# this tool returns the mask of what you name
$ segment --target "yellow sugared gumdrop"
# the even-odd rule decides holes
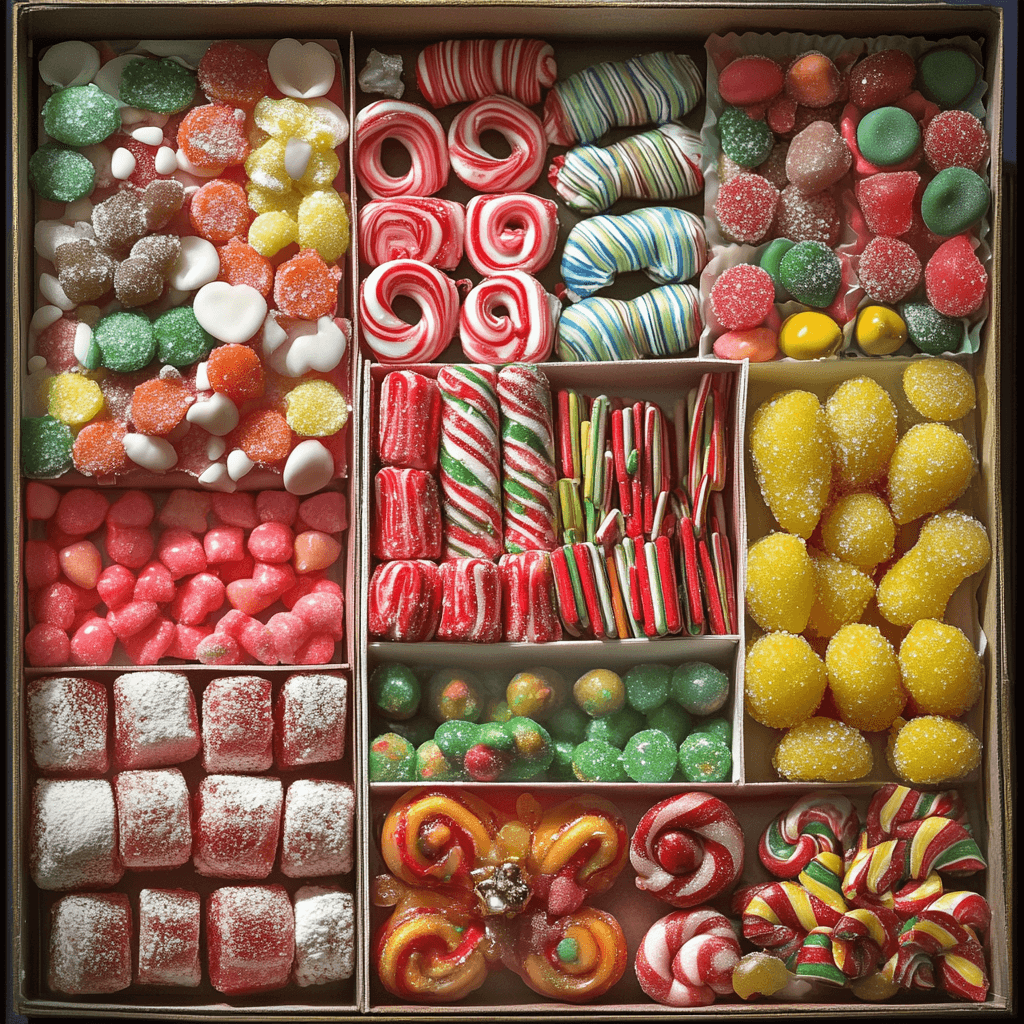
[[[837,484],[844,489],[859,489],[880,481],[885,475],[898,438],[896,408],[889,394],[875,381],[866,377],[857,377],[841,383],[827,398],[824,406],[835,458],[834,475]]]
[[[350,239],[350,227],[349,216],[343,198],[333,188],[307,194],[298,207],[298,240],[301,249],[316,249],[327,263],[335,262],[347,251]]]
[[[270,138],[251,152],[245,163],[246,172],[251,182],[270,191],[284,192],[294,187],[304,194],[331,186],[337,176],[340,166],[339,158],[333,149],[315,148],[304,140],[293,138],[284,141],[274,138]]]
[[[253,114],[255,125],[280,142],[293,137],[304,140],[316,149],[331,149],[338,145],[336,132],[327,118],[321,116],[311,107],[299,100],[291,98],[275,99],[265,97],[256,104]]]
[[[773,533],[759,540],[749,548],[747,556],[746,597],[748,611],[756,623],[767,632],[778,631],[801,633],[806,627],[815,596],[816,575],[804,539],[791,534]]]
[[[824,638],[832,637],[841,626],[859,620],[875,593],[875,585],[871,578],[856,567],[843,562],[835,557],[809,549],[816,574],[816,599],[809,616],[807,629],[812,635]]]
[[[829,495],[832,471],[832,452],[825,413],[817,397],[807,391],[793,390],[775,396],[758,407],[752,419],[749,444],[762,497],[783,530],[808,539],[816,526]]]
[[[887,753],[891,768],[898,777],[912,785],[937,785],[960,780],[977,767],[981,760],[982,742],[971,729],[959,721],[935,715],[912,718],[905,722],[899,720],[894,724]]]
[[[299,206],[303,197],[297,189],[288,189],[284,191],[272,190],[256,184],[250,181],[246,185],[246,190],[249,206],[256,214],[281,213],[290,217],[293,221],[297,219]]]
[[[891,645],[876,627],[856,623],[843,626],[832,638],[826,651],[825,664],[832,696],[844,722],[860,730],[875,732],[887,729],[901,713],[906,703],[906,694],[902,687],[899,663]]]
[[[887,505],[878,495],[870,492],[859,492],[841,497],[824,512],[821,522],[822,544],[826,552],[868,573],[877,565],[893,556],[896,528]]]
[[[346,425],[349,414],[349,407],[345,398],[334,385],[327,381],[316,379],[298,385],[285,396],[286,419],[290,428],[299,436],[310,437],[324,437],[334,435]]]
[[[248,233],[248,244],[262,256],[270,258],[288,245],[298,240],[297,221],[285,212],[272,211],[259,214],[250,225]]]
[[[803,637],[776,631],[759,638],[748,650],[745,665],[745,704],[747,712],[756,721],[771,728],[789,728],[809,718],[819,707],[827,686],[827,675],[823,662]]]
[[[973,380],[967,370],[958,364],[946,359],[931,358],[912,362],[904,370],[902,381],[904,391],[910,403],[919,414],[929,420],[949,422],[962,418],[975,408],[976,400],[976,390]]]
[[[947,508],[966,491],[975,467],[970,447],[963,436],[942,423],[922,423],[911,427],[899,441],[890,462],[888,485],[891,508],[894,520],[902,526],[922,516]]]
[[[734,967],[732,974],[733,989],[740,998],[747,1000],[754,996],[771,996],[786,986],[792,977],[782,960],[763,951],[754,951],[743,956]]]
[[[981,662],[969,638],[957,627],[931,619],[922,619],[914,624],[900,645],[899,660],[904,687],[921,712],[955,718],[961,716],[975,704],[981,693],[983,684]]]
[[[77,373],[63,372],[48,379],[47,386],[47,412],[54,419],[73,427],[81,426],[89,422],[103,410],[104,400],[100,386],[96,381]]]
[[[879,970],[865,977],[851,983],[850,987],[852,992],[860,999],[870,1002],[884,1001],[894,996],[901,990],[901,986],[896,982],[888,978]]]
[[[876,594],[878,608],[884,618],[895,625],[911,625],[923,618],[942,619],[949,599],[962,583],[987,565],[991,556],[991,549],[985,527],[974,518],[958,511],[947,511],[931,517],[922,525],[916,544],[887,571],[878,586]]]
[[[869,742],[858,730],[837,720],[819,716],[813,717],[789,730],[781,739],[773,756],[773,765],[780,776],[793,781],[806,781],[846,782],[862,778],[872,772],[873,756]]]

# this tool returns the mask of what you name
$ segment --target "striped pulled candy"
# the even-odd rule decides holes
[[[387,465],[418,469],[433,472],[437,467],[438,462],[441,403],[440,394],[436,381],[410,370],[396,370],[386,376],[381,386],[379,410],[378,451],[381,462]]]
[[[375,638],[409,642],[425,642],[433,638],[439,621],[441,596],[441,584],[438,564],[427,560],[393,560],[378,565],[371,578],[368,594],[368,628],[371,636]]]
[[[795,802],[789,809],[772,821],[760,839],[758,850],[761,861],[772,874],[780,878],[796,878],[817,853],[828,852],[844,855],[855,843],[858,825],[857,813],[850,800],[837,793],[811,793]]]
[[[813,929],[806,935],[796,955],[793,973],[798,977],[812,980],[837,987],[843,987],[847,981],[847,977],[836,961],[835,939],[832,928],[821,926]]]
[[[906,838],[906,877],[915,879],[924,878],[934,871],[955,875],[965,875],[984,870],[988,866],[977,843],[963,825],[948,818],[933,816],[920,821],[908,822],[896,828],[897,835]]]
[[[950,949],[942,951],[937,958],[941,988],[955,998],[966,1001],[981,1002],[986,999],[989,988],[989,980],[986,972],[985,955],[981,944],[972,938]]]
[[[843,914],[816,897],[801,885],[790,881],[778,881],[762,888],[750,899],[742,913],[743,936],[756,945],[773,952],[786,962],[792,970],[805,938],[815,928],[832,928]]]
[[[879,788],[871,799],[866,816],[867,845],[875,845],[883,839],[890,838],[901,823],[937,816],[959,821],[963,819],[965,810],[962,798],[957,791],[923,792],[906,786],[890,783]]]
[[[361,207],[359,219],[359,257],[370,268],[397,259],[415,259],[441,270],[455,270],[462,258],[465,238],[466,210],[461,203],[429,197],[407,196],[384,200],[372,200]]]
[[[563,639],[555,591],[554,576],[549,553],[541,551],[527,551],[519,553],[502,555],[498,563],[502,584],[502,596],[505,640],[510,642],[544,643]]]
[[[453,558],[442,563],[440,569],[442,592],[442,610],[436,638],[441,641],[496,642],[502,638],[502,589],[498,567],[492,560],[483,558]]]

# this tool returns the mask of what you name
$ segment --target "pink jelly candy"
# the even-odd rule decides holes
[[[174,579],[178,580],[188,575],[204,571],[207,566],[206,556],[202,543],[197,536],[187,529],[178,527],[168,527],[162,532],[157,543],[157,557],[167,568]]]
[[[48,520],[53,517],[57,510],[60,500],[60,493],[52,486],[36,481],[30,481],[26,483],[24,491],[25,511],[27,518],[34,520]]]
[[[82,893],[63,896],[52,907],[47,982],[50,990],[75,995],[108,994],[128,988],[132,980],[132,917],[128,896],[122,893]]]
[[[26,635],[24,642],[24,651],[29,664],[39,667],[51,667],[68,663],[70,652],[70,642],[67,632],[56,625],[44,622],[33,626]]]
[[[29,757],[39,771],[58,775],[102,775],[109,766],[107,742],[108,714],[107,689],[99,682],[79,677],[52,677],[31,680],[26,687],[26,715]]]
[[[171,620],[161,615],[145,628],[121,641],[130,662],[134,665],[141,666],[155,665],[164,658],[175,638],[176,626]]]
[[[353,865],[353,832],[354,796],[352,787],[346,783],[326,780],[300,779],[289,784],[285,797],[281,843],[280,869],[287,877],[323,877],[351,872]]]
[[[433,638],[439,621],[442,592],[439,565],[425,560],[398,560],[380,564],[375,568],[370,581],[368,599],[368,626],[370,634],[375,638],[413,642],[424,642]]]
[[[346,678],[333,672],[290,675],[282,685],[274,707],[274,746],[275,764],[280,770],[339,760],[344,754],[345,746],[348,684]]]
[[[848,146],[832,124],[825,121],[814,121],[791,139],[786,158],[786,173],[789,181],[803,193],[811,194],[832,186],[844,176],[851,166],[852,156]]]
[[[771,231],[773,237],[784,238],[794,242],[816,241],[833,248],[838,241],[842,225],[834,196],[831,191],[825,190],[808,195],[792,185],[787,185],[780,194]]]
[[[196,652],[198,645],[202,640],[213,632],[213,628],[207,625],[195,626],[183,625],[179,623],[174,625],[174,634],[170,644],[165,652],[165,657],[185,661],[197,661]]]
[[[215,492],[211,497],[213,514],[225,525],[235,526],[245,529],[251,529],[259,525],[260,521],[256,513],[255,498],[252,494],[244,492],[228,493]],[[205,527],[205,520],[201,529]]]
[[[245,554],[244,532],[240,527],[228,526],[218,526],[207,531],[203,538],[204,551],[208,565],[219,565],[225,562],[234,562],[240,560]]]
[[[314,530],[300,532],[295,538],[293,560],[296,573],[320,572],[327,569],[336,562],[341,552],[341,544],[328,534]]]
[[[248,551],[257,561],[267,563],[284,563],[291,559],[294,548],[294,535],[292,529],[286,524],[276,521],[265,521],[253,529],[248,536],[247,545]]]
[[[920,283],[922,270],[920,260],[912,247],[899,239],[879,235],[871,240],[861,254],[858,265],[858,276],[865,293],[872,299],[878,302],[894,304],[907,297]]]
[[[923,134],[923,143],[926,160],[936,172],[954,166],[977,169],[984,159],[989,149],[988,136],[983,123],[973,114],[968,111],[954,109],[941,112],[928,123]]]
[[[341,533],[348,527],[347,509],[343,496],[335,491],[327,491],[302,500],[298,510],[299,530],[314,530],[329,534]]]
[[[108,522],[104,542],[107,555],[115,562],[131,569],[139,569],[150,561],[156,546],[154,539],[147,527],[122,526],[115,522]]]
[[[47,541],[27,540],[24,546],[25,585],[29,592],[34,591],[57,582],[60,575],[60,569],[57,552]]]
[[[174,579],[165,565],[161,562],[154,561],[149,563],[142,568],[135,583],[132,598],[137,601],[151,601],[161,604],[165,604],[173,600],[177,590]]]
[[[291,611],[304,622],[311,632],[320,633],[329,633],[337,640],[343,639],[344,599],[340,593],[320,591],[303,595],[293,605]]]
[[[133,600],[114,610],[109,610],[106,617],[106,622],[118,640],[123,642],[127,639],[143,630],[155,621],[160,614],[160,607],[156,602],[143,600]]]
[[[272,639],[274,653],[278,661],[285,664],[297,664],[300,651],[310,636],[311,630],[306,621],[299,616],[288,611],[275,613],[268,620],[265,626]]]
[[[95,490],[84,488],[75,488],[62,495],[55,516],[55,524],[57,528],[72,536],[84,536],[97,530],[103,523],[109,507],[109,502],[105,495]]]
[[[856,182],[855,194],[869,230],[874,234],[895,237],[903,234],[911,228],[914,215],[914,201],[920,180],[919,173],[912,171],[875,174]]]
[[[977,311],[984,301],[987,290],[988,276],[967,235],[958,235],[941,244],[929,260],[925,268],[925,286],[928,300],[939,312],[952,317],[966,317]]]
[[[766,104],[782,91],[784,80],[784,72],[780,65],[769,57],[758,55],[746,55],[732,61],[719,73],[718,88],[723,101],[733,106],[746,106]]]
[[[230,878],[263,879],[269,875],[274,865],[280,832],[283,791],[280,780],[266,777],[235,775],[208,775],[201,780],[195,798],[195,839],[193,860],[196,869],[201,875]]]
[[[203,767],[209,773],[261,772],[269,769],[273,762],[273,734],[271,685],[268,680],[254,676],[234,676],[211,680],[203,692],[202,707]]]
[[[324,665],[334,661],[335,641],[332,634],[314,634],[302,644],[296,654],[294,663],[300,665]]]
[[[115,776],[113,783],[118,815],[118,838],[121,861],[127,870],[146,870],[181,867],[191,858],[192,835],[189,792],[183,775],[177,768],[121,772]]]
[[[436,634],[439,640],[454,641],[495,642],[501,639],[502,625],[501,581],[497,565],[491,560],[479,558],[456,558],[445,561],[440,568],[442,595],[441,615]]]
[[[200,935],[201,901],[198,893],[186,890],[143,888],[139,894],[138,951],[137,983],[141,984],[195,987],[199,985],[202,977],[199,949]]]
[[[177,489],[170,492],[158,515],[158,522],[165,527],[174,527],[194,533],[203,533],[207,527],[207,517],[212,505],[212,497],[206,492]]]
[[[151,497],[143,491],[135,490],[128,490],[110,506],[106,517],[108,523],[113,522],[121,526],[146,527],[152,523],[155,513],[155,506]]]
[[[766,236],[771,225],[779,198],[779,190],[764,178],[756,174],[748,173],[737,175],[721,186],[715,205],[715,211],[724,232],[737,242],[757,243]]]
[[[70,658],[75,665],[108,665],[112,659],[117,639],[106,620],[97,616],[81,623],[70,638]]]
[[[32,612],[37,622],[54,625],[63,630],[71,629],[76,610],[75,592],[67,582],[56,582],[43,587],[35,593],[32,605]]]
[[[722,326],[731,330],[753,328],[763,323],[774,307],[775,293],[774,283],[767,271],[753,264],[738,264],[723,271],[711,288],[709,300],[712,313]]]
[[[442,542],[441,515],[439,492],[435,478],[423,470],[384,467],[375,475],[375,520],[373,534],[373,555],[382,559],[440,559]]]
[[[300,500],[298,496],[285,491],[263,491],[256,495],[256,513],[262,523],[272,522],[281,523],[289,527],[293,526],[297,517]]]
[[[207,665],[233,665],[240,664],[242,659],[242,649],[237,639],[231,634],[215,631],[198,641],[195,650],[195,657],[198,662]]]
[[[905,51],[889,49],[864,56],[852,69],[849,76],[849,100],[865,112],[881,107],[894,105],[911,90],[917,71],[914,59]]]
[[[501,555],[498,565],[501,579],[504,626],[504,639],[510,642],[542,643],[562,640],[561,622],[558,614],[553,572],[548,552],[526,551],[521,553]]]
[[[278,655],[274,637],[268,625],[253,617],[239,632],[238,641],[243,651],[258,662],[264,665],[276,665],[280,659]]]
[[[766,362],[775,359],[779,355],[777,331],[769,327],[757,327],[752,329],[726,332],[716,338],[713,344],[714,355],[721,359],[736,360],[748,359],[752,362]]]
[[[441,416],[441,395],[436,381],[410,370],[394,370],[385,377],[381,386],[379,409],[378,452],[382,464],[434,472],[438,465]]]
[[[198,755],[201,744],[194,696],[185,675],[164,671],[143,671],[127,673],[115,678],[113,686],[114,724],[114,761],[119,768],[128,769],[167,766],[185,762]]]
[[[199,625],[212,613],[218,610],[224,602],[225,594],[225,586],[218,576],[207,572],[200,572],[182,582],[179,586],[176,594],[168,609],[171,616],[177,623],[188,625]]]

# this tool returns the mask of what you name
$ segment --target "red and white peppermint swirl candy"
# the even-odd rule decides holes
[[[399,364],[429,363],[444,351],[453,338],[458,321],[459,307],[459,293],[454,281],[428,264],[413,259],[400,259],[381,264],[363,280],[360,291],[360,321],[363,340],[382,363]],[[394,302],[399,296],[412,300],[420,309],[420,319],[414,324],[409,324],[394,312]]]
[[[540,103],[542,89],[551,87],[557,79],[557,67],[552,46],[541,40],[525,38],[495,40],[481,39],[445,41],[427,46],[417,57],[416,72],[419,89],[431,105],[438,108],[454,103],[480,99],[497,93],[510,96],[528,105]]]
[[[630,854],[638,887],[677,907],[688,908],[711,900],[734,882],[742,872],[744,860],[744,839],[742,829],[734,813],[722,800],[703,792],[692,792],[671,797],[658,803],[643,816],[632,839]]]
[[[850,801],[839,793],[810,793],[798,800],[770,824],[761,837],[758,849],[760,859],[766,868],[778,878],[795,878],[819,852],[832,852],[842,856],[855,845],[859,823],[857,813]]]
[[[409,642],[426,642],[433,638],[439,621],[442,592],[439,565],[428,560],[395,560],[379,564],[373,572],[368,590],[368,627],[370,635],[375,638]]]
[[[452,170],[463,183],[479,192],[515,192],[530,188],[539,178],[544,166],[547,144],[539,117],[523,104],[503,96],[491,96],[477,101],[458,113],[450,125],[448,136],[448,154]],[[494,157],[481,144],[482,133],[493,130],[503,136],[512,151],[508,157]]]
[[[406,258],[419,260],[442,270],[454,270],[462,260],[467,212],[461,203],[429,197],[409,196],[386,200],[372,200],[360,209],[358,231],[360,261],[373,268],[392,260]]]
[[[380,559],[437,559],[441,553],[441,508],[436,482],[431,474],[423,470],[388,466],[378,471],[375,478],[375,515],[373,535],[373,555]]]
[[[432,472],[437,468],[441,417],[440,393],[436,381],[410,370],[396,370],[387,374],[382,383],[380,391],[377,453],[383,464],[424,470]]]
[[[534,274],[545,267],[552,257],[557,240],[558,226],[558,207],[553,201],[530,193],[513,192],[473,196],[466,207],[465,255],[476,270],[484,276],[512,270],[519,270]]]
[[[562,632],[549,552],[527,551],[519,553],[502,555],[498,563],[502,581],[503,611],[505,626],[505,640],[509,642],[545,643],[562,640]]]
[[[450,168],[444,131],[436,116],[422,107],[400,100],[384,99],[372,102],[358,112],[355,119],[355,170],[359,182],[369,195],[376,199],[406,196],[429,196],[446,186]],[[392,175],[382,164],[382,146],[390,138],[405,148],[409,156],[410,166],[404,174]]]
[[[502,364],[514,362],[538,363],[546,361],[552,352],[561,302],[546,291],[537,279],[522,271],[510,271],[486,278],[471,290],[460,311],[459,333],[463,351],[472,362]]]
[[[441,617],[436,636],[438,640],[490,643],[500,641],[502,633],[502,600],[501,583],[497,565],[489,559],[475,558],[457,558],[443,562],[440,568],[442,588],[442,604]]]
[[[714,1003],[716,995],[732,994],[732,973],[741,956],[739,941],[729,921],[721,914],[707,907],[698,908],[676,911],[659,920],[648,930],[637,952],[635,967],[638,980],[645,993],[657,1002],[671,1006],[706,1006]]]

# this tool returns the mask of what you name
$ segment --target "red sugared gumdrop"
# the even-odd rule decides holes
[[[327,592],[312,592],[301,597],[293,604],[292,611],[306,623],[312,633],[330,633],[337,641],[343,638],[344,600],[339,594]]]
[[[176,627],[170,619],[161,616],[144,629],[123,640],[122,644],[132,664],[140,666],[157,664],[165,655],[174,640]]]
[[[819,52],[810,51],[797,58],[790,66],[786,73],[785,84],[786,93],[800,105],[815,108],[823,108],[835,102],[839,98],[842,82],[842,77],[838,69],[831,59]]]
[[[177,623],[175,626],[174,635],[165,653],[165,657],[189,661],[197,661],[196,652],[199,643],[213,632],[213,627],[204,625],[193,626]]]
[[[228,526],[220,526],[209,529],[202,540],[208,564],[218,564],[239,561],[245,554],[244,538],[244,532],[240,527]]]
[[[29,481],[24,489],[25,513],[28,519],[48,521],[56,512],[60,501],[60,494],[55,488],[37,481]]]
[[[283,314],[305,320],[315,320],[324,316],[334,316],[338,301],[338,287],[341,277],[341,269],[336,266],[329,266],[315,249],[304,249],[276,269],[274,287],[274,302]]]
[[[179,376],[156,377],[140,384],[133,391],[130,417],[136,432],[148,435],[162,436],[170,433],[183,419],[194,398]]]
[[[279,661],[285,664],[295,664],[299,649],[309,636],[311,631],[305,620],[292,612],[285,611],[272,615],[267,623],[267,628],[272,638],[275,652]]]
[[[107,476],[124,470],[128,464],[128,458],[124,446],[124,441],[127,431],[126,425],[119,420],[97,420],[88,424],[80,430],[75,439],[72,449],[72,457],[75,467],[85,475],[96,476]]]
[[[132,596],[134,600],[152,601],[161,604],[166,604],[174,598],[176,591],[175,581],[170,571],[162,562],[154,561],[146,564],[139,573]]]
[[[768,272],[753,264],[739,264],[725,270],[718,278],[712,287],[709,300],[712,313],[722,326],[730,330],[754,328],[764,322],[774,305],[774,283]]]
[[[873,234],[894,237],[904,234],[912,227],[914,213],[914,199],[920,180],[918,173],[913,171],[874,174],[857,182],[855,188],[856,197],[869,229]]]
[[[948,316],[957,317],[969,316],[980,308],[986,295],[988,276],[967,235],[959,235],[943,243],[932,256],[925,269],[925,282],[927,297],[936,310]]]
[[[105,536],[106,553],[114,561],[131,569],[140,569],[150,561],[155,547],[155,542],[149,528],[121,526],[109,521]]]
[[[194,108],[187,113],[179,125],[177,136],[178,146],[187,160],[196,168],[217,172],[223,167],[244,163],[250,152],[244,111],[231,106],[214,103]]]
[[[205,492],[200,492],[183,489],[177,489],[170,492],[158,516],[159,523],[166,527],[177,527],[196,533],[202,533],[207,527],[207,515],[211,507],[211,496]]]
[[[250,532],[247,542],[248,550],[257,561],[267,563],[282,563],[290,560],[294,550],[294,534],[290,527],[281,522],[269,521],[262,523]]]
[[[103,523],[109,507],[109,502],[105,495],[93,489],[77,488],[65,493],[61,498],[56,513],[55,519],[57,527],[68,534],[84,536],[98,529]]]
[[[199,663],[209,665],[236,665],[241,663],[243,657],[241,648],[236,638],[228,634],[216,630],[199,641],[195,649],[195,658]]]
[[[768,57],[759,55],[747,55],[733,60],[721,71],[718,81],[718,90],[725,103],[741,107],[766,104],[779,94],[784,85],[784,71],[777,62]]]
[[[245,110],[251,110],[261,98],[268,93],[271,83],[266,58],[241,44],[231,41],[219,41],[212,44],[201,59],[197,68],[197,75],[199,86],[209,99]]]
[[[863,111],[869,111],[880,107],[893,105],[907,94],[912,87],[917,71],[914,59],[907,53],[901,50],[889,49],[865,56],[852,69],[849,78],[849,100]]]
[[[132,600],[136,582],[136,578],[129,568],[119,564],[115,564],[105,567],[97,580],[96,588],[102,602],[110,609],[117,609]]]
[[[167,568],[174,579],[178,580],[185,576],[204,571],[207,565],[205,553],[201,541],[189,531],[181,528],[168,528],[161,534],[157,547],[157,557]]]
[[[239,560],[233,561],[218,563],[218,574],[225,585],[240,579],[251,579],[255,562],[251,555],[244,554]]]
[[[328,664],[334,660],[335,640],[330,634],[313,634],[302,646],[296,654],[295,664],[306,665]]]
[[[827,188],[839,181],[851,167],[852,155],[847,144],[832,124],[825,121],[814,121],[796,135],[791,141],[787,152],[785,168],[788,180],[803,193],[812,194]]]
[[[217,347],[211,352],[207,365],[207,374],[210,386],[215,391],[225,395],[233,401],[239,403],[263,397],[265,385],[263,367],[258,355],[253,349],[241,344],[228,344]]]
[[[55,582],[42,588],[33,595],[32,610],[36,622],[53,624],[63,630],[70,629],[74,620],[76,610],[75,593],[71,586],[64,582]]]
[[[787,136],[794,130],[799,103],[787,95],[783,94],[776,97],[767,108],[765,118],[770,128],[776,136]]]
[[[116,638],[108,623],[103,618],[95,617],[78,628],[70,639],[70,653],[73,663],[77,665],[107,665],[111,660],[116,642]]]
[[[226,585],[226,597],[233,608],[243,612],[248,616],[257,615],[267,608],[277,600],[276,596],[261,589],[253,579],[240,579]]]
[[[255,511],[255,498],[251,493],[241,492],[229,493],[215,492],[212,496],[212,507],[214,514],[224,525],[250,529],[258,525],[260,521]]]
[[[266,624],[255,618],[251,618],[239,632],[239,642],[242,648],[248,655],[264,665],[274,665],[278,663],[279,659],[271,632]]]
[[[917,286],[921,278],[921,263],[914,249],[904,241],[886,236],[878,236],[870,241],[861,254],[858,266],[858,276],[866,294],[877,302],[895,304],[908,296]]]
[[[974,115],[967,111],[953,109],[941,112],[928,123],[923,134],[923,143],[926,160],[936,172],[954,166],[977,169],[988,151],[988,137],[983,123]]]
[[[838,242],[842,225],[836,203],[831,191],[826,190],[807,195],[793,185],[788,185],[781,191],[770,233],[774,237],[787,239],[794,242],[811,241],[819,242],[831,248]]]
[[[340,493],[333,491],[328,491],[303,500],[299,506],[298,515],[302,527],[331,534],[339,533],[347,528],[347,509],[344,499]]]
[[[779,198],[779,190],[759,174],[739,174],[722,185],[715,203],[715,211],[724,232],[738,242],[756,243],[765,237],[771,225]]]
[[[145,527],[150,526],[155,514],[155,506],[151,497],[143,491],[135,490],[128,490],[111,505],[107,513],[107,523],[115,523],[120,526]]]
[[[25,541],[24,552],[24,563],[25,583],[29,592],[34,591],[44,586],[57,582],[60,574],[57,551],[47,542],[36,540]]]
[[[300,500],[298,496],[285,491],[263,491],[256,495],[256,513],[262,523],[273,522],[282,523],[290,527],[294,525],[297,516]]]
[[[167,610],[176,623],[190,625],[200,625],[209,614],[218,610],[224,602],[225,586],[218,576],[207,572],[202,572],[194,575],[179,585],[177,594]]]
[[[109,610],[106,620],[116,637],[123,642],[128,638],[146,628],[157,619],[160,610],[158,605],[154,602],[133,600],[115,610]]]
[[[66,631],[51,623],[39,623],[27,633],[24,642],[24,651],[29,664],[34,666],[49,667],[67,663],[70,655],[70,642]]]
[[[245,415],[230,437],[231,446],[239,448],[257,465],[270,466],[280,462],[286,458],[291,451],[292,441],[291,429],[284,415],[276,409],[264,408],[256,409]]]
[[[218,248],[220,268],[217,280],[234,285],[247,285],[259,291],[264,298],[268,298],[273,287],[274,271],[271,262],[257,251],[240,237],[234,237]]]

